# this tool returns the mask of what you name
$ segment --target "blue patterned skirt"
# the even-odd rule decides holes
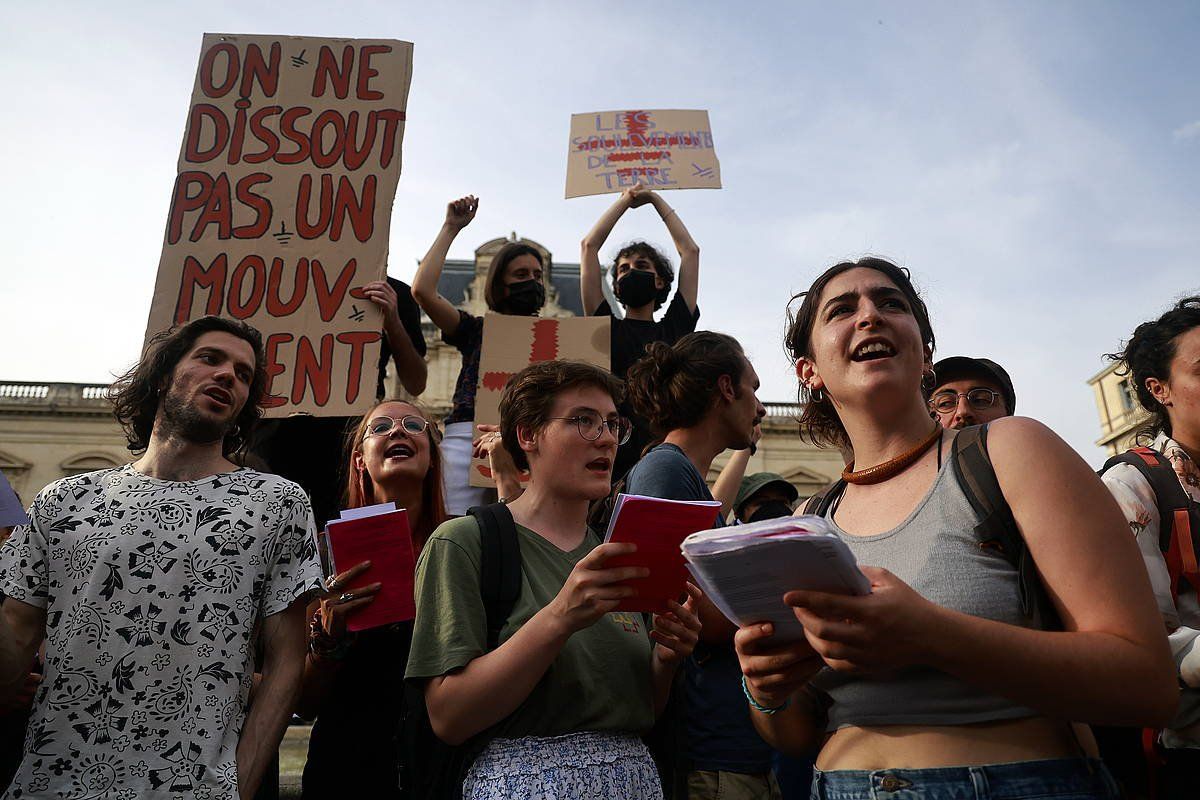
[[[647,748],[638,737],[628,734],[582,732],[553,737],[528,737],[493,740],[473,763],[464,781],[463,800],[507,800],[511,798],[528,798],[532,800],[609,800],[661,800],[662,794],[658,773]]]

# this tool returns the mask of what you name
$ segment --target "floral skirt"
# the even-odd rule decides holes
[[[648,750],[638,737],[627,734],[584,732],[552,737],[529,737],[493,740],[473,763],[464,781],[463,800],[496,800],[514,798],[528,798],[532,800],[569,800],[661,800],[662,794],[659,776]]]

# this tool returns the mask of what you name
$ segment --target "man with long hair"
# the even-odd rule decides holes
[[[277,748],[295,702],[305,659],[305,599],[321,585],[309,502],[298,486],[281,478],[236,465],[230,458],[244,446],[258,418],[266,380],[261,335],[244,323],[209,316],[157,336],[142,360],[112,386],[115,413],[138,460],[128,465],[61,479],[41,491],[30,508],[31,524],[18,526],[0,553],[0,591],[7,595],[0,609],[0,700],[10,691],[44,639],[47,677],[35,700],[22,762],[5,798],[31,796],[142,798],[252,798]],[[262,647],[262,676],[247,712],[258,645]]]

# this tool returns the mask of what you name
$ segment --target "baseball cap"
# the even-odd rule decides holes
[[[983,376],[998,386],[1004,399],[1009,413],[1015,413],[1015,391],[1010,377],[1004,368],[990,359],[961,356],[943,358],[933,365],[937,383],[935,389],[947,382],[966,376]]]
[[[778,484],[789,495],[789,502],[795,502],[799,495],[798,490],[779,474],[767,472],[760,472],[744,477],[741,483],[733,506],[734,510],[740,509],[743,504],[759,491],[769,486]]]

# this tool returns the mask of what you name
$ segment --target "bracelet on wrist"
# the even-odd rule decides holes
[[[345,658],[353,642],[353,635],[348,633],[339,639],[332,637],[323,629],[319,608],[310,619],[308,648],[311,654],[319,660],[332,661],[339,661]]]
[[[744,695],[751,706],[757,711],[768,715],[772,715],[788,708],[791,702],[790,698],[786,699],[783,703],[777,706],[773,707],[764,706],[754,698],[749,689],[745,675],[741,677],[741,683]]]

